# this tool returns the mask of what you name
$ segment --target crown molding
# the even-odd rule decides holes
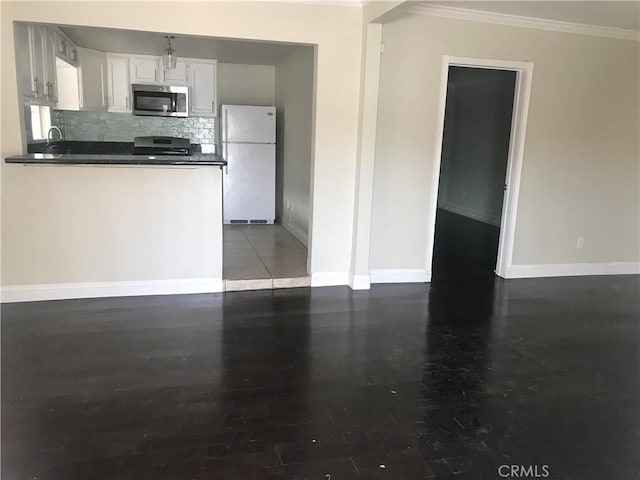
[[[514,15],[439,5],[419,4],[409,9],[409,13],[444,17],[471,21],[529,28],[561,32],[613,38],[629,40],[640,41],[640,32],[633,30],[583,24]]]
[[[354,0],[259,0],[257,1],[271,3],[271,2],[280,3],[292,3],[312,5],[323,5],[327,6],[348,7],[363,7],[364,3],[368,3],[366,1]]]

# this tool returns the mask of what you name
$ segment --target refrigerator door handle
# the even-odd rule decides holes
[[[227,162],[225,168],[225,174],[228,175],[229,171],[229,162],[227,154],[228,150],[228,113],[225,107],[223,111],[224,115],[224,125],[223,129],[224,135],[224,153],[223,151],[224,158]]]

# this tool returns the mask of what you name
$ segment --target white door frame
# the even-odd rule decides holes
[[[442,150],[449,67],[455,66],[516,71],[516,80],[509,149],[505,182],[507,187],[504,196],[501,219],[498,252],[495,274],[504,278],[512,264],[513,248],[515,236],[515,229],[526,129],[534,66],[533,62],[512,61],[461,57],[443,55],[438,118],[430,196],[430,209],[429,209],[431,233],[428,238],[426,256],[426,269],[430,277],[432,270],[433,253],[438,190]]]

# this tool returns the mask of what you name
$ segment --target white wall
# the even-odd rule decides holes
[[[218,104],[269,106],[274,105],[275,80],[275,67],[271,65],[253,65],[222,63],[218,63],[217,75],[218,91]]]
[[[17,289],[3,289],[3,294],[14,295],[31,284],[54,291],[67,290],[70,296],[84,296],[80,283],[101,283],[100,288],[92,290],[90,294],[100,296],[122,282],[135,282],[149,294],[154,281],[188,281],[222,288],[222,254],[211,245],[222,241],[221,191],[221,171],[219,167],[160,167],[44,166],[11,165],[12,181],[3,185],[3,235],[2,240],[3,286],[21,286]]]
[[[277,110],[277,181],[276,214],[284,226],[307,245],[311,208],[310,202],[311,176],[314,64],[314,52],[312,47],[300,47],[282,60],[276,66],[276,93],[275,98]]]
[[[515,73],[493,70],[452,67],[449,71],[449,80],[447,88],[446,114],[438,195],[438,207],[487,223],[500,226],[509,142],[514,94]]]
[[[38,2],[2,2],[1,36],[2,88],[1,135],[0,156],[4,157],[22,152],[20,125],[20,103],[17,96],[13,31],[13,21],[37,22],[128,29],[146,31],[307,44],[318,46],[313,139],[314,160],[312,169],[313,201],[310,272],[323,274],[339,283],[346,283],[351,253],[358,112],[362,8],[309,4],[273,2],[159,2],[127,3],[125,15],[119,2],[47,2],[47,9]],[[47,205],[51,195],[61,196],[60,204],[70,204],[76,195],[66,189],[56,188],[62,173],[45,167],[25,167],[1,163],[2,180],[2,285],[12,282],[93,281],[93,269],[84,274],[83,263],[87,257],[101,258],[103,250],[85,242],[67,227],[73,222],[73,212],[58,211],[59,222],[49,222]],[[46,235],[30,241],[42,251],[47,251],[49,238],[55,238],[69,250],[91,250],[88,254],[76,257],[70,255],[63,276],[48,268],[49,277],[38,274],[22,264],[5,259],[24,258],[23,240],[32,234],[20,219],[28,216],[32,225],[49,225]],[[27,209],[21,200],[20,191],[31,191],[35,196],[33,202],[42,208]],[[140,265],[137,276],[156,277],[160,275],[151,264]],[[149,206],[148,217],[162,215],[165,203],[160,201],[157,207]],[[193,268],[180,274],[191,279],[200,272],[201,266],[189,263]],[[85,229],[101,228],[99,217],[88,218]],[[135,180],[124,178],[123,191],[135,191]],[[100,183],[101,169],[95,168],[89,185]],[[170,178],[163,178],[164,186],[169,197],[174,183]],[[132,258],[147,254],[143,249],[133,249],[127,254]],[[111,277],[123,278],[128,270],[111,273]],[[213,251],[221,250],[222,246],[214,243],[209,246]],[[103,259],[104,270],[109,272],[108,259]]]
[[[371,269],[425,269],[427,238],[432,236],[433,218],[428,214],[429,190],[432,180],[443,55],[535,62],[516,226],[513,265],[638,262],[640,238],[639,157],[639,43],[630,41],[496,25],[421,15],[407,15],[383,25],[384,50],[382,55],[373,202],[371,252]],[[577,236],[585,237],[584,249],[576,249]]]

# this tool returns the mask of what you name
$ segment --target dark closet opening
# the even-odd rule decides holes
[[[511,131],[516,78],[516,71],[450,66],[448,75],[443,142],[439,182],[432,270],[432,280],[461,277],[494,276],[497,258],[505,183]]]

